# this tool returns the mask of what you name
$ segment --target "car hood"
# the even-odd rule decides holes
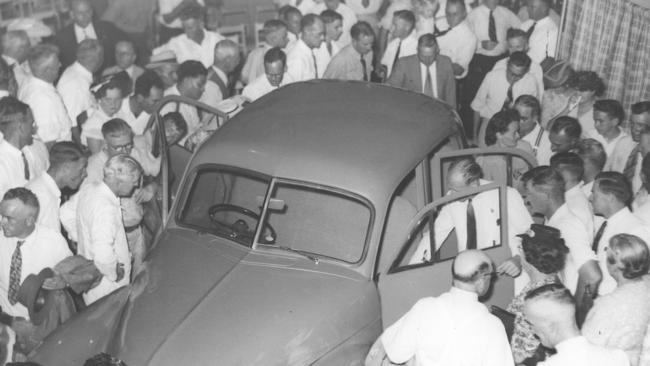
[[[129,287],[96,304],[53,333],[36,352],[33,359],[51,366],[81,364],[86,358],[104,350],[125,361],[127,365],[146,365],[213,364],[215,360],[230,365],[302,365],[309,364],[366,326],[379,320],[380,312],[374,283],[350,270],[324,262],[317,263],[307,258],[251,252],[209,240],[192,240],[185,231],[176,231],[166,235],[149,257],[146,268]]]

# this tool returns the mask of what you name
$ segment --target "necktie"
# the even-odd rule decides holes
[[[491,42],[498,42],[497,37],[495,19],[493,15],[493,11],[491,10],[489,14],[489,19],[488,34]]]
[[[452,28],[451,27],[443,31],[440,31],[434,24],[434,37],[441,37],[448,33]]]
[[[367,65],[363,55],[361,55],[360,61],[361,63],[363,75],[363,81],[368,81],[367,69]]]
[[[598,230],[596,234],[592,243],[592,248],[593,252],[597,254],[598,252],[598,245],[602,237],[606,227],[607,223],[605,220]]]
[[[467,241],[466,250],[475,249],[477,248],[476,224],[475,213],[473,208],[472,199],[468,199],[467,212]]]
[[[313,49],[311,50],[312,56],[312,57],[314,65],[314,78],[318,79],[318,67],[316,57]]]
[[[24,165],[24,178],[27,180],[31,179],[30,178],[29,165],[25,155],[22,151],[21,153],[22,158]]]
[[[506,110],[509,109],[513,101],[513,94],[512,87],[513,89],[513,84],[509,84],[509,86],[507,92],[506,98],[502,107],[502,110]]]
[[[433,98],[434,96],[432,80],[431,74],[429,68],[430,67],[426,67],[426,76],[423,93]]]
[[[636,166],[638,162],[638,156],[640,152],[640,147],[637,143],[637,145],[631,152],[627,160],[624,168],[623,173],[630,183],[633,181],[636,169]]]
[[[400,55],[401,47],[402,40],[400,40],[398,44],[398,45],[393,62],[391,73],[395,68]]]
[[[526,31],[527,37],[530,41],[530,38],[532,34],[534,31],[536,24],[536,22],[534,22],[532,26]]]
[[[327,49],[328,52],[331,57],[332,55],[332,45],[331,41],[327,41],[326,45]]]
[[[11,259],[10,272],[9,286],[8,293],[8,300],[12,305],[16,304],[17,300],[17,296],[20,288],[21,282],[22,259],[21,248],[25,241],[23,240],[18,240],[13,254]]]

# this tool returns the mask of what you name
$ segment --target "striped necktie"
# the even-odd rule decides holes
[[[17,302],[17,298],[21,283],[22,259],[21,246],[24,244],[25,240],[18,240],[14,251],[11,259],[10,270],[10,274],[8,294],[8,299],[11,305],[15,305]]]

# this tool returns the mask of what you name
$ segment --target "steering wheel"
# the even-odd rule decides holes
[[[216,214],[220,212],[231,211],[247,216],[257,221],[260,221],[260,215],[244,207],[231,204],[215,204],[208,209],[209,216],[216,229],[234,239],[241,238],[251,242],[254,238],[255,233],[254,230],[249,229],[248,225],[245,221],[240,219],[231,224],[227,224],[219,221],[215,218]],[[260,243],[265,244],[270,244],[274,243],[277,236],[275,229],[269,224],[265,223],[263,228],[269,231],[269,235],[262,235],[260,238]]]

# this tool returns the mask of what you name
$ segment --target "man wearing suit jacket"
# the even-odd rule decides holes
[[[64,68],[73,63],[76,58],[76,52],[78,44],[85,39],[97,39],[103,47],[105,51],[104,62],[100,70],[104,69],[115,64],[115,56],[114,52],[116,43],[120,40],[127,39],[125,34],[110,22],[99,20],[93,20],[93,14],[92,7],[87,0],[73,0],[71,6],[73,23],[62,29],[56,36],[55,41],[60,50],[60,58]]]
[[[399,59],[387,82],[388,84],[428,95],[433,98],[437,98],[456,108],[456,87],[453,69],[451,60],[446,56],[439,54],[439,48],[436,39],[432,33],[421,35],[418,41],[417,55],[407,56]]]

